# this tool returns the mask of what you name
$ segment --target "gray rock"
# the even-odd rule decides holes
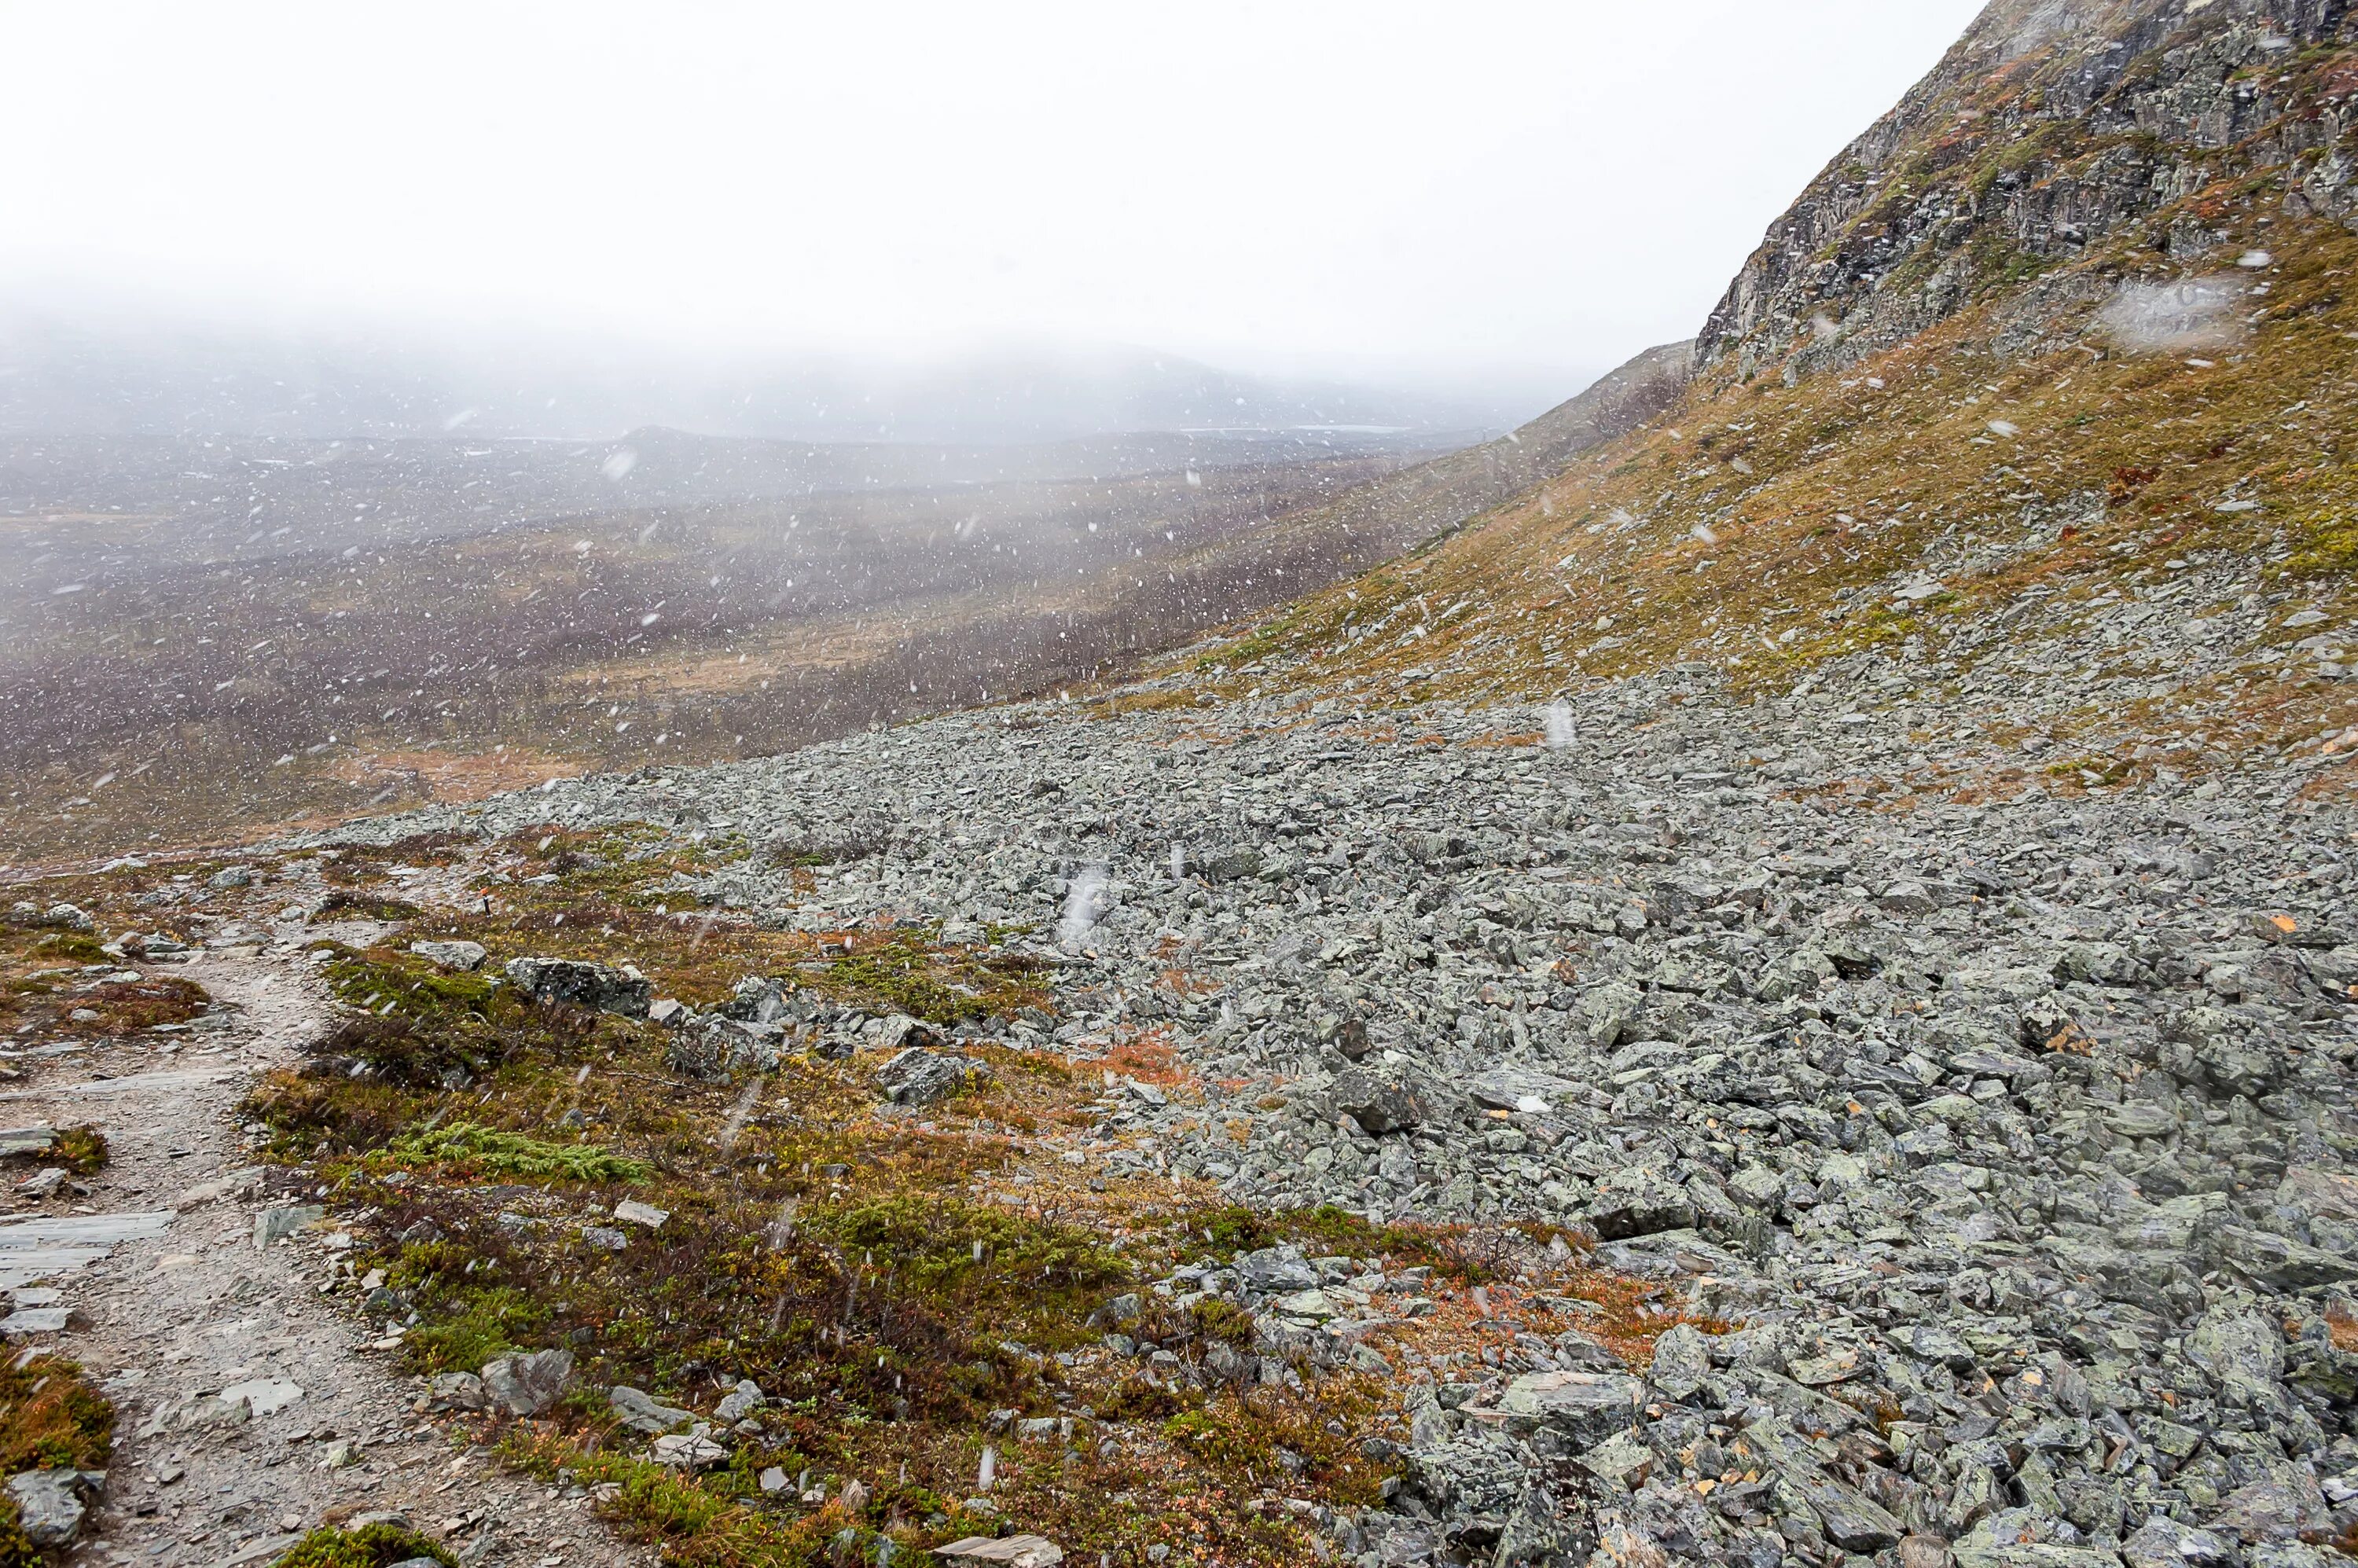
[[[671,1433],[690,1425],[696,1419],[689,1411],[663,1404],[644,1391],[625,1385],[616,1385],[609,1390],[610,1407],[626,1427],[651,1435]]]
[[[521,957],[509,960],[503,970],[508,980],[535,1000],[564,1003],[589,1010],[644,1018],[652,1004],[652,982],[637,974],[594,962],[546,957]]]
[[[2250,1307],[2223,1302],[2206,1313],[2185,1340],[2186,1357],[2231,1390],[2271,1390],[2281,1380],[2286,1365],[2282,1333]]]
[[[412,942],[410,951],[445,970],[465,972],[480,969],[488,958],[488,951],[480,944],[467,940],[430,940]]]
[[[1255,1251],[1237,1259],[1234,1267],[1239,1281],[1249,1291],[1257,1295],[1277,1295],[1314,1289],[1320,1281],[1316,1271],[1294,1247],[1282,1245]]]
[[[79,1534],[88,1511],[85,1499],[98,1489],[90,1474],[73,1469],[44,1469],[18,1473],[8,1479],[5,1491],[16,1507],[20,1527],[27,1538],[38,1547],[54,1550],[70,1544]]]
[[[2276,1292],[2293,1293],[2358,1281],[2358,1261],[2271,1232],[2227,1225],[2219,1230],[2222,1256],[2249,1279]]]
[[[1646,1166],[1629,1166],[1600,1177],[1588,1205],[1588,1218],[1602,1238],[1618,1239],[1692,1227],[1697,1220],[1695,1205],[1685,1188],[1669,1180],[1660,1171]]]
[[[1704,1335],[1690,1324],[1677,1324],[1658,1337],[1648,1378],[1654,1387],[1671,1400],[1684,1400],[1700,1390],[1710,1374],[1710,1353]]]
[[[1331,1092],[1336,1108],[1373,1136],[1412,1130],[1423,1121],[1427,1110],[1421,1098],[1405,1085],[1354,1069],[1337,1076]]]
[[[502,1357],[483,1366],[481,1381],[490,1408],[513,1417],[540,1416],[557,1404],[569,1383],[574,1364],[573,1353],[561,1349],[552,1349],[533,1354]]]
[[[748,1418],[753,1411],[766,1407],[769,1400],[758,1385],[749,1379],[741,1379],[716,1408],[716,1421],[724,1425],[732,1425]]]
[[[899,1052],[878,1072],[878,1084],[889,1098],[904,1105],[924,1106],[936,1103],[989,1076],[989,1066],[976,1059],[911,1046]]]
[[[1582,993],[1578,1005],[1589,1042],[1595,1048],[1609,1050],[1619,1043],[1629,1026],[1643,1011],[1644,998],[1635,988],[1620,983],[1607,983],[1589,988]]]
[[[474,1373],[456,1372],[436,1375],[429,1387],[429,1398],[437,1409],[482,1411],[491,1407],[482,1379]]]
[[[295,1235],[319,1223],[324,1217],[325,1206],[317,1205],[270,1206],[256,1213],[254,1228],[254,1243],[257,1249],[266,1249],[282,1239]]]
[[[1497,1421],[1508,1433],[1523,1437],[1544,1428],[1558,1434],[1575,1450],[1593,1449],[1611,1436],[1633,1427],[1644,1400],[1644,1386],[1638,1379],[1618,1373],[1541,1372],[1520,1376],[1508,1384],[1494,1407],[1481,1414]]]
[[[2164,1514],[2156,1514],[2124,1542],[2122,1554],[2129,1568],[2224,1568],[2237,1561],[2236,1542],[2229,1537],[2185,1525]]]
[[[2273,1467],[2276,1473],[2237,1488],[2224,1498],[2217,1513],[2206,1522],[2206,1530],[2252,1545],[2263,1542],[2284,1542],[2331,1532],[2331,1513],[2314,1476],[2302,1467],[2280,1464]]]
[[[1952,1557],[1956,1568],[2120,1568],[2121,1555],[2110,1550],[2047,1541],[1993,1542],[1977,1541],[1959,1541],[1952,1545]]]

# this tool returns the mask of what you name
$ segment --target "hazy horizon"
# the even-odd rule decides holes
[[[614,6],[406,7],[396,16],[256,5],[201,16],[158,5],[16,12],[5,25],[16,59],[37,64],[0,112],[18,157],[0,181],[0,308],[92,324],[189,323],[259,338],[349,335],[406,342],[537,341],[639,362],[950,362],[1006,345],[1175,356],[1242,379],[1413,394],[1490,409],[1497,427],[1552,406],[1639,350],[1692,334],[1772,217],[1857,131],[1932,65],[1978,4],[1944,0],[1896,11],[1873,0],[1706,1],[1669,19],[1599,4],[1478,6],[1444,21],[1406,5],[1102,14],[1044,5],[990,17],[929,5],[854,15],[713,6],[644,27]]]

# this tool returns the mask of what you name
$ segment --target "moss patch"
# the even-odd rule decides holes
[[[330,1526],[312,1530],[277,1561],[277,1568],[391,1568],[395,1564],[421,1557],[454,1568],[458,1561],[446,1548],[414,1531],[379,1522],[350,1532]]]
[[[31,1469],[63,1468],[104,1469],[111,1453],[114,1416],[110,1401],[86,1379],[79,1364],[57,1356],[42,1354],[22,1364],[0,1364],[0,1476]]]
[[[648,1162],[622,1156],[593,1144],[562,1144],[463,1121],[406,1133],[395,1139],[386,1151],[387,1161],[411,1166],[436,1164],[452,1167],[456,1172],[518,1176],[529,1179],[587,1182],[634,1182],[646,1180],[654,1169]]]

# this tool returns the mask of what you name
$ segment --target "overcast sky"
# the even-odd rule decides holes
[[[1243,370],[1449,380],[1592,372],[1695,329],[1768,222],[1837,150],[1938,59],[1981,0],[1434,0],[946,4],[465,4],[53,3],[0,0],[0,44],[11,64],[0,129],[0,287],[19,301],[61,288],[114,290],[287,313],[534,325],[737,345],[918,346],[1007,335],[1144,344]]]

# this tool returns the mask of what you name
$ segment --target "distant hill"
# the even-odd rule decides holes
[[[319,438],[507,436],[595,439],[655,425],[714,436],[824,442],[1033,443],[1130,432],[1277,432],[1336,427],[1418,433],[1431,448],[1446,433],[1471,441],[1513,422],[1509,409],[1475,400],[1237,375],[1174,356],[1124,347],[1006,347],[930,360],[892,361],[823,354],[697,355],[552,341],[433,342],[385,334],[278,334],[171,323],[111,324],[25,309],[0,314],[0,435],[220,435]]]

